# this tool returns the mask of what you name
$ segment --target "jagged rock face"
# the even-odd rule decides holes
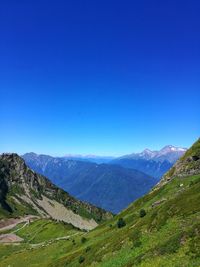
[[[161,185],[169,181],[175,177],[178,177],[183,178],[189,176],[196,175],[200,173],[200,139],[198,139],[193,145],[175,164],[163,177],[160,183],[158,184]]]
[[[173,174],[173,176],[180,176],[184,177],[185,176],[189,176],[197,174],[199,174],[200,170],[200,157],[196,156],[189,156],[189,157],[182,161],[183,162],[178,162],[175,166],[175,170]]]
[[[19,209],[15,204],[16,204],[26,210],[24,212],[32,214],[37,214],[41,216],[48,216],[71,223],[77,227],[89,230],[95,227],[97,223],[113,216],[110,213],[86,203],[77,200],[53,184],[45,177],[36,173],[27,167],[23,159],[16,154],[4,154],[0,156],[0,198],[1,208],[12,214],[21,215]]]
[[[45,180],[39,175],[33,172],[28,168],[26,166],[23,160],[15,154],[4,154],[1,156],[1,160],[6,164],[8,171],[8,175],[6,176],[5,177],[9,186],[13,186],[11,185],[16,184],[19,186],[23,187],[27,185],[29,188],[29,192],[31,188],[33,190],[34,190],[39,193],[40,188],[45,186]]]

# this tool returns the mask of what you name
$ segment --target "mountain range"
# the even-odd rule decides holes
[[[148,148],[143,151],[138,153],[134,153],[118,157],[110,156],[87,155],[75,154],[66,154],[64,157],[65,159],[70,160],[87,161],[94,162],[98,164],[103,163],[109,163],[117,161],[123,159],[137,159],[148,160],[152,160],[160,162],[167,161],[171,163],[172,164],[174,164],[177,159],[178,159],[186,152],[187,148],[177,147],[172,145],[168,145],[159,150],[152,150],[148,149]]]
[[[162,175],[171,168],[173,164],[179,157],[185,153],[186,149],[175,147],[170,145],[165,147],[159,151],[153,151],[146,149],[140,153],[135,153],[117,158],[107,157],[106,158],[92,155],[85,156],[77,155],[66,155],[63,157],[53,157],[46,155],[38,155],[34,153],[27,153],[22,156],[29,167],[35,171],[49,178],[54,183],[68,192],[75,197],[83,201],[86,201],[114,213],[118,213],[120,211],[133,201],[148,192],[159,180]]]
[[[126,267],[130,266],[147,267],[153,266],[155,267],[166,266],[178,267],[182,266],[189,267],[195,267],[200,265],[200,142],[200,138],[173,166],[162,178],[158,184],[144,196],[131,203],[128,207],[118,214],[108,219],[91,231],[86,232],[75,228],[71,229],[68,225],[39,217],[32,221],[15,227],[10,230],[3,230],[0,224],[0,246],[0,261],[2,267],[13,266],[17,267],[36,266],[48,267],[79,266],[90,267],[94,266],[101,267]],[[44,182],[41,195],[48,195],[49,188],[43,179],[47,180],[28,169],[22,159],[13,155],[6,155],[1,163],[0,173],[1,181],[0,187],[1,205],[7,203],[10,207],[10,198],[13,194],[13,185],[16,183],[20,185],[24,182],[31,188],[38,188],[29,173]],[[3,239],[8,240],[8,236],[18,238],[17,246],[10,245],[11,241],[5,245],[1,243]],[[27,204],[20,199],[20,213],[25,207],[27,215],[31,213],[30,206],[27,211]],[[10,216],[16,215],[16,209],[13,213],[0,209],[1,215]],[[15,190],[15,195],[19,194],[19,190]],[[3,224],[7,223],[4,216]],[[91,216],[95,209],[91,209]],[[38,194],[38,189],[33,191]]]
[[[65,158],[56,158],[44,155],[38,155],[34,153],[26,153],[23,157],[28,166],[35,171],[49,178],[51,181],[71,194],[75,197],[81,200],[86,201],[114,213],[117,213],[128,205],[134,200],[148,192],[156,183],[156,179],[140,171],[125,168],[117,165],[105,164],[97,164],[92,162],[72,160],[68,160]]]
[[[187,149],[185,148],[176,147],[171,145],[168,145],[157,151],[152,151],[146,148],[143,152],[139,153],[134,153],[117,158],[111,161],[110,163],[115,164],[121,165],[122,166],[128,168],[136,169],[145,173],[158,179],[160,179],[164,173],[166,173],[181,156],[185,153]]]
[[[134,153],[127,155],[123,156],[117,159],[125,158],[134,159],[140,159],[153,160],[162,162],[166,160],[172,163],[172,164],[176,161],[185,153],[187,149],[185,148],[177,147],[170,145],[168,145],[157,151],[153,151],[149,149],[145,149],[143,152],[139,153]]]

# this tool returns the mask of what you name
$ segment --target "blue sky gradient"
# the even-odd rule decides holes
[[[1,96],[0,115],[0,152],[16,152],[20,154],[31,151],[55,155],[63,155],[69,153],[108,155],[120,155],[142,150],[147,147],[151,149],[159,149],[167,144],[188,147],[200,136],[200,110],[199,106],[200,92],[200,5],[199,1],[72,1],[0,1],[0,92]]]

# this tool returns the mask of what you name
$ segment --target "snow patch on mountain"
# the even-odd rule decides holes
[[[139,153],[134,153],[120,157],[122,159],[126,158],[131,159],[141,159],[150,160],[154,160],[162,162],[166,160],[173,163],[185,153],[187,149],[186,148],[171,146],[173,145],[169,145],[164,147],[160,150],[156,151],[151,151],[151,150],[146,148],[145,150]]]

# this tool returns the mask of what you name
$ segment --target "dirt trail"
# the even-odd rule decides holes
[[[0,231],[4,231],[12,229],[17,225],[24,222],[24,223],[21,227],[10,233],[4,234],[0,234],[0,243],[7,244],[16,244],[16,245],[23,241],[23,238],[20,237],[15,234],[16,233],[20,230],[27,226],[29,223],[31,221],[40,217],[36,216],[33,216],[31,215],[29,216],[23,217],[16,219],[13,218],[0,221]],[[55,238],[36,244],[31,244],[31,247],[34,248],[40,246],[45,246],[49,245],[53,242],[61,240],[68,240],[72,237],[77,235],[80,233],[74,233],[74,234],[66,236]],[[38,231],[36,231],[29,241],[29,242],[33,239],[34,239],[36,235],[40,232],[41,229],[39,228]],[[83,235],[85,234],[84,232]]]
[[[80,234],[78,233],[74,233],[74,234],[66,236],[56,238],[50,239],[50,240],[39,243],[34,244],[30,244],[32,248],[37,248],[39,246],[45,247],[52,244],[54,242],[62,240],[71,240],[69,239],[75,236]],[[82,233],[82,235],[85,235],[85,233]]]
[[[21,227],[17,229],[14,231],[11,232],[14,233],[15,233],[27,226],[29,223],[30,222],[25,222],[25,224]]]
[[[18,218],[15,219],[15,218],[8,219],[4,220],[0,220],[0,231],[4,231],[9,230],[13,228],[18,224],[20,223],[27,222],[27,223],[32,220],[38,218],[37,216],[29,215],[29,216]]]
[[[7,243],[5,244],[12,243],[18,243],[22,241],[23,241],[23,239],[16,235],[11,233],[12,234],[4,234],[0,235],[0,243]]]
[[[0,234],[0,243],[8,244],[12,243],[15,244],[19,243],[23,241],[24,240],[15,234],[17,232],[29,224],[29,222],[33,220],[34,219],[38,218],[37,216],[33,216],[31,215],[29,216],[18,218],[12,218],[0,221],[0,232],[6,231],[12,229],[17,225],[24,222],[25,223],[23,226],[16,230],[11,233],[4,234]]]

